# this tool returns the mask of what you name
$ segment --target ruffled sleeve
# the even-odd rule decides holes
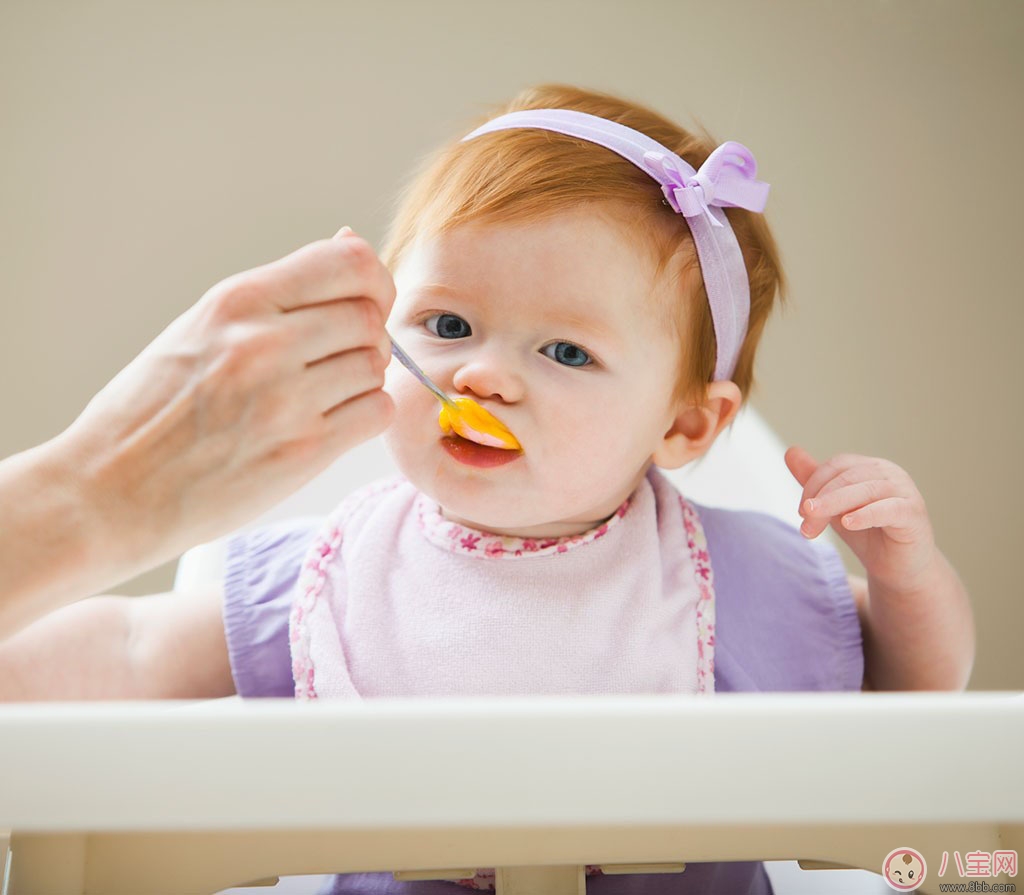
[[[857,609],[849,583],[847,571],[838,552],[829,542],[820,540],[806,541],[797,529],[792,529],[798,538],[811,546],[818,555],[821,570],[820,574],[835,610],[836,628],[835,675],[837,690],[860,690],[863,682],[864,668],[863,635]]]
[[[716,691],[824,691],[861,690],[864,669],[863,641],[858,614],[841,557],[835,547],[823,540],[807,540],[796,528],[766,513],[696,506],[704,529],[716,588]]]
[[[237,534],[227,541],[223,615],[231,670],[238,694],[243,697],[294,697],[288,636],[288,624],[293,588],[298,578],[304,556],[323,520],[319,517],[303,517],[274,523]]]

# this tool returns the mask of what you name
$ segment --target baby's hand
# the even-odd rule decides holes
[[[805,519],[801,531],[806,537],[815,538],[829,523],[860,560],[870,576],[891,592],[914,592],[933,570],[937,552],[932,527],[923,498],[910,477],[902,468],[887,460],[841,453],[820,466],[803,448],[792,446],[785,453],[786,464],[803,488],[799,512]]]

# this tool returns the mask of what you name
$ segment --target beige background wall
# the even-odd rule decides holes
[[[634,97],[689,125],[697,115],[716,136],[750,145],[772,190],[767,211],[793,282],[792,304],[767,329],[753,404],[786,442],[805,445],[820,461],[844,451],[888,458],[909,471],[928,502],[938,541],[970,587],[980,633],[972,689],[1024,688],[1024,592],[1017,569],[1022,471],[1021,382],[1021,173],[1024,5],[1016,2],[545,2],[77,4],[9,2],[0,7],[0,456],[53,436],[154,336],[220,278],[284,254],[347,223],[379,245],[397,183],[421,154],[457,132],[484,107],[534,82],[565,81]],[[173,563],[119,587],[125,594],[169,589]],[[843,544],[848,570],[861,566]]]

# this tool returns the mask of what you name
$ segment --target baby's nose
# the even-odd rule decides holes
[[[488,398],[509,403],[521,400],[524,388],[522,377],[509,360],[499,356],[495,352],[480,353],[458,367],[453,377],[453,386],[460,393],[470,392],[478,398]]]

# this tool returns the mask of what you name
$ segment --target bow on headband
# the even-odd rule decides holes
[[[756,180],[756,163],[751,152],[743,145],[734,141],[728,141],[716,148],[696,172],[683,159],[671,153],[647,150],[643,155],[643,162],[650,174],[662,184],[662,190],[668,203],[674,211],[688,218],[704,214],[713,226],[719,228],[723,226],[710,211],[709,206],[728,207],[739,207],[762,213],[766,203],[770,185]]]
[[[507,113],[491,120],[463,138],[463,142],[495,130],[524,127],[551,130],[601,145],[626,159],[657,180],[672,210],[685,216],[696,247],[714,325],[717,347],[714,381],[728,379],[734,372],[749,320],[749,285],[741,249],[725,213],[713,211],[712,207],[741,207],[758,213],[764,210],[770,185],[755,180],[756,164],[751,152],[742,144],[729,140],[713,150],[698,172],[677,155],[645,134],[613,121],[569,109],[534,109]]]

